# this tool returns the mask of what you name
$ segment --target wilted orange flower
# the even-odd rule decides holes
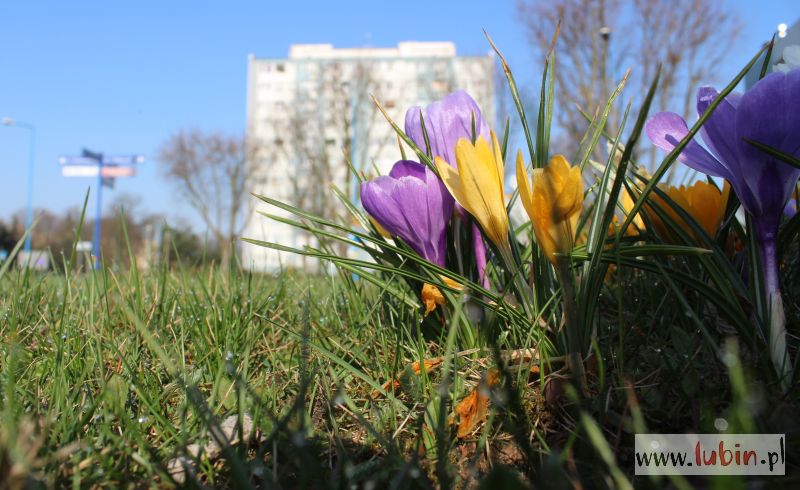
[[[437,305],[444,305],[445,301],[444,295],[441,292],[437,287],[428,283],[424,283],[421,293],[422,300],[425,307],[425,317],[433,311],[434,311]]]
[[[490,402],[488,389],[498,384],[500,380],[500,375],[499,371],[495,369],[491,369],[484,377],[479,385],[477,386],[456,406],[454,415],[458,417],[457,436],[460,439],[466,438],[473,432],[477,425],[486,420],[488,414],[489,400]],[[451,417],[451,421],[455,422],[455,417]]]
[[[445,305],[445,297],[438,287],[428,283],[425,283],[421,291],[421,298],[426,310],[424,315],[427,316],[439,305]],[[449,278],[443,276],[439,276],[448,287],[459,290],[463,288],[463,286]]]

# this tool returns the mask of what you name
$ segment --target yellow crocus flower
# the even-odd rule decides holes
[[[480,135],[474,145],[468,139],[462,138],[458,140],[455,150],[456,169],[439,156],[435,157],[435,163],[443,182],[456,201],[475,218],[488,238],[504,252],[510,250],[510,245],[508,240],[509,222],[505,204],[503,185],[504,175],[504,164],[497,137],[492,130],[491,135],[491,144]]]
[[[631,223],[634,226],[629,226],[626,231],[626,236],[634,236],[645,230],[645,225],[641,215],[638,213],[633,219]],[[629,193],[624,189],[622,189],[620,195],[620,202],[626,219],[632,210],[635,204]]]
[[[563,156],[557,155],[552,158],[546,167],[534,170],[529,184],[529,178],[521,152],[518,152],[516,166],[518,187],[521,201],[530,218],[538,244],[550,261],[556,265],[556,253],[567,253],[572,249],[578,220],[583,205],[583,184],[579,166],[571,167]]]
[[[727,203],[730,186],[726,181],[722,192],[713,184],[703,181],[697,181],[690,187],[658,186],[675,204],[679,206],[700,225],[709,237],[713,238],[721,225]],[[700,241],[691,228],[665,200],[655,194],[651,194],[652,198],[667,215],[678,224],[695,240]],[[650,211],[648,215],[654,227],[661,237],[668,241],[675,243],[679,242],[678,238],[669,229],[657,213]]]
[[[692,208],[692,216],[702,227],[710,237],[714,237],[722,223],[726,209],[730,187],[726,180],[721,192],[717,187],[710,183],[702,181],[698,181],[686,190],[686,196],[691,210]]]

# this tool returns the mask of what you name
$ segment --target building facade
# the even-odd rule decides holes
[[[338,199],[358,200],[357,186],[350,167],[370,176],[386,173],[401,156],[398,137],[370,97],[375,97],[402,129],[406,109],[416,105],[424,106],[457,89],[464,89],[474,97],[487,120],[493,122],[495,114],[495,62],[493,56],[457,56],[454,44],[447,42],[402,42],[395,48],[357,48],[339,49],[327,44],[291,46],[287,59],[263,59],[250,56],[248,66],[247,126],[248,140],[259,148],[254,162],[252,192],[296,206],[308,212],[334,220],[348,219],[346,208]],[[290,213],[259,201],[245,228],[244,237],[275,243],[298,249],[319,246],[312,237],[293,226],[265,217],[262,212],[292,220]],[[242,266],[261,271],[274,271],[284,268],[315,270],[319,264],[301,256],[243,243]]]
[[[769,72],[777,70],[786,71],[800,67],[800,20],[796,20],[793,25],[787,27],[784,23],[785,30],[777,32],[774,40],[774,44],[770,60],[770,67]],[[749,89],[760,79],[760,75],[766,55],[765,53],[760,56],[758,60],[745,76],[745,88]]]

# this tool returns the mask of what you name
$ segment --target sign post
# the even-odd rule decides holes
[[[104,185],[113,188],[114,179],[118,177],[133,177],[136,173],[136,168],[133,166],[144,162],[144,157],[137,155],[106,156],[101,153],[93,152],[84,148],[80,157],[68,156],[59,157],[59,162],[62,166],[62,175],[66,177],[97,177],[97,185],[96,214],[93,244],[94,265],[95,269],[100,268],[102,220],[102,189]]]

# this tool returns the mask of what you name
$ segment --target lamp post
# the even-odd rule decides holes
[[[9,117],[2,118],[3,125],[17,127],[29,130],[30,134],[29,161],[28,168],[27,191],[27,199],[25,221],[25,228],[27,233],[24,245],[24,249],[28,261],[30,259],[31,245],[31,226],[33,218],[33,186],[35,157],[36,129],[34,125],[20,121],[15,120]]]

